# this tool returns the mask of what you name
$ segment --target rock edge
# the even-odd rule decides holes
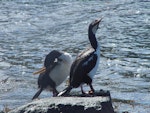
[[[77,96],[65,97],[54,97],[37,100],[35,100],[29,103],[11,111],[8,113],[114,113],[114,110],[112,106],[111,98],[109,93],[107,91],[108,95],[99,96],[100,94],[100,92],[93,97],[89,96],[88,97],[84,97],[80,95],[82,97]]]

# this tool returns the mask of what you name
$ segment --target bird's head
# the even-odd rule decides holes
[[[93,34],[95,34],[99,27],[99,23],[101,22],[102,18],[98,20],[94,20],[89,26],[89,30],[91,30]]]
[[[52,51],[47,55],[46,56],[44,63],[44,67],[37,71],[33,73],[34,75],[39,74],[41,74],[45,72],[47,68],[48,68],[54,64],[55,62],[59,62],[60,61],[61,63],[62,60],[58,58],[63,54],[63,52],[55,50],[54,50]]]
[[[44,62],[44,65],[46,68],[53,64],[56,60],[57,59],[63,54],[63,52],[55,50],[51,51],[48,55],[47,54]]]

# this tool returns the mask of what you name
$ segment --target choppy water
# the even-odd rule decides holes
[[[100,66],[93,82],[95,89],[101,89],[110,90],[113,101],[113,104],[116,110],[120,112],[127,111],[130,113],[150,113],[150,0],[71,0],[18,0],[1,0],[0,3],[0,110],[2,110],[4,105],[8,105],[8,107],[13,108],[24,104],[31,101],[31,99],[37,90],[37,76],[33,76],[32,73],[42,67],[45,55],[54,49],[70,52],[74,57],[83,49],[88,46],[89,42],[87,36],[87,32],[88,26],[91,21],[100,17],[104,17],[97,34],[98,41],[101,45],[101,57]],[[51,96],[51,93],[47,92],[43,92],[40,97],[43,98]],[[61,89],[65,87],[63,83]]]

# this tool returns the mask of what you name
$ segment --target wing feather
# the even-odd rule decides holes
[[[95,67],[97,59],[97,55],[96,55],[94,50],[92,49],[87,50],[89,51],[83,51],[82,54],[79,55],[73,63],[71,67],[70,76],[70,81],[71,85],[75,86],[73,87],[78,87],[83,81],[85,76],[87,76],[89,72],[94,68],[92,67]]]

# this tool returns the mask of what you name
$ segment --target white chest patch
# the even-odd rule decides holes
[[[67,63],[62,62],[54,68],[49,75],[51,79],[55,82],[56,86],[58,86],[66,79],[70,72],[70,70],[71,64],[67,64]]]
[[[55,82],[56,86],[59,86],[67,77],[69,75],[72,62],[72,58],[70,54],[69,53],[65,53],[65,52],[58,58],[62,60],[63,61],[55,61],[59,63],[60,64],[56,65],[50,73],[49,75],[51,79]]]

